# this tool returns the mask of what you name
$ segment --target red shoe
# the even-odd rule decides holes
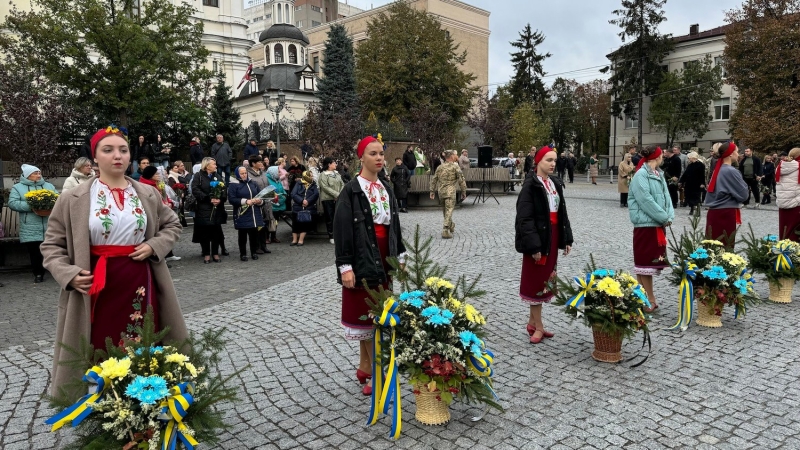
[[[535,333],[536,329],[535,327],[528,324],[526,328],[529,335],[530,336],[531,336]],[[545,338],[550,338],[554,337],[554,333],[542,330],[543,336]]]
[[[372,375],[363,371],[359,369],[357,369],[356,376],[360,384],[366,384],[368,380],[372,378]]]
[[[362,389],[362,394],[365,396],[371,396],[372,394],[372,387],[368,384],[366,384]]]
[[[537,344],[541,342],[544,336],[537,337],[534,331],[534,335],[533,333],[530,338],[530,343],[535,344]]]

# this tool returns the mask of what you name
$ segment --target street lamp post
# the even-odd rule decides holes
[[[266,92],[261,96],[267,109],[276,115],[277,131],[277,151],[279,157],[281,153],[280,148],[280,113],[284,108],[286,103],[285,99],[285,95],[282,90],[279,90],[276,96],[272,97],[269,93]],[[271,106],[272,100],[275,100],[275,107]]]

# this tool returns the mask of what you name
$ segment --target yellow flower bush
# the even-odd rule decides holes
[[[596,284],[596,289],[610,296],[615,297],[622,297],[623,295],[620,283],[613,279],[609,277],[605,277]]]
[[[189,361],[189,357],[180,353],[174,353],[172,354],[167,355],[166,360],[167,363],[177,363],[181,365],[182,365]]]
[[[102,376],[114,379],[121,379],[128,375],[131,365],[131,360],[126,358],[119,360],[116,358],[110,358],[101,363],[100,366],[102,370]]]
[[[455,288],[453,284],[446,280],[441,278],[435,277],[430,277],[425,280],[425,284],[429,287],[440,288],[450,289],[451,290]]]
[[[477,309],[470,304],[464,304],[464,312],[467,318],[470,322],[482,325],[486,323],[485,319]]]
[[[746,267],[747,263],[745,259],[734,253],[726,252],[722,254],[722,259],[730,264],[734,266],[741,267]]]
[[[59,195],[55,192],[45,189],[39,189],[37,190],[29,191],[24,196],[26,201],[31,208],[37,210],[51,210],[53,207]]]

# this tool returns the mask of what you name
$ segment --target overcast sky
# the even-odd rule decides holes
[[[543,52],[549,52],[553,55],[543,64],[548,76],[544,79],[549,85],[559,74],[567,78],[574,78],[582,82],[605,76],[597,71],[599,66],[607,63],[605,56],[620,45],[619,28],[607,22],[613,18],[612,11],[620,7],[621,0],[462,0],[466,3],[490,11],[490,30],[489,81],[494,86],[507,82],[513,73],[509,54],[513,49],[509,42],[518,38],[518,34],[528,22],[533,29],[543,30],[546,40],[540,47]],[[688,34],[690,24],[699,23],[701,32],[725,24],[725,12],[740,5],[743,0],[668,0],[665,6],[667,22],[662,24],[661,31],[675,36]],[[388,4],[392,0],[348,0],[349,4],[365,9]]]

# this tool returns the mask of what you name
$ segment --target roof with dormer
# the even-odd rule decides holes
[[[275,24],[260,34],[259,38],[259,42],[270,40],[290,39],[303,42],[307,45],[310,43],[308,39],[303,32],[293,25],[289,24],[284,24]]]

